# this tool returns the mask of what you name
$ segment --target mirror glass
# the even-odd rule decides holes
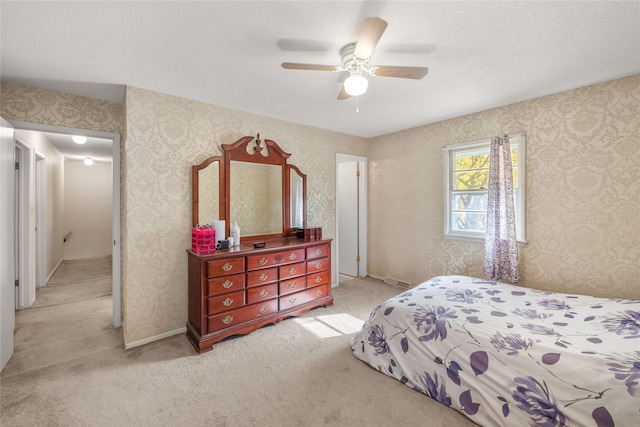
[[[230,223],[238,222],[241,237],[268,234],[283,233],[283,209],[282,202],[283,174],[281,165],[262,164],[238,161],[230,161],[230,185]]]
[[[290,207],[291,221],[290,228],[300,228],[304,227],[305,214],[305,189],[303,177],[297,170],[290,168]]]
[[[214,156],[207,159],[202,163],[192,166],[192,200],[193,204],[192,215],[193,226],[210,223],[215,219],[224,219],[225,212],[224,207],[224,169],[223,158],[219,156]]]
[[[220,162],[213,162],[204,168],[198,171],[198,215],[197,224],[211,223],[212,220],[219,219],[220,213],[219,174]]]

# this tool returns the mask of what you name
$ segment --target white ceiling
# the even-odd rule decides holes
[[[1,80],[121,102],[125,84],[362,137],[372,137],[633,74],[640,73],[640,1],[628,1],[449,1],[287,1],[193,1],[139,2],[89,1],[1,2]],[[389,23],[373,55],[371,65],[429,66],[429,73],[423,80],[371,77],[368,92],[357,99],[336,100],[345,73],[285,70],[279,64],[289,62],[340,65],[340,50],[345,44],[356,41],[364,17],[379,16]]]

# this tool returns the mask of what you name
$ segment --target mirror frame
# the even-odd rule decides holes
[[[307,207],[306,192],[306,175],[302,174],[297,167],[286,163],[291,154],[286,152],[274,141],[267,139],[261,141],[259,132],[256,137],[246,136],[231,144],[221,144],[224,151],[225,188],[224,195],[225,218],[227,219],[225,227],[228,236],[231,224],[230,211],[231,198],[230,189],[231,179],[230,175],[231,161],[238,161],[281,166],[282,170],[282,232],[278,233],[246,236],[241,235],[241,242],[251,242],[292,236],[296,236],[296,230],[291,227],[290,196],[290,171],[293,167],[303,178],[303,190],[304,198],[303,203],[304,219],[306,225],[306,211]],[[263,153],[265,147],[267,151]]]
[[[292,164],[286,164],[286,174],[288,183],[284,202],[287,207],[286,213],[289,215],[285,219],[285,223],[290,228],[287,230],[290,235],[296,235],[296,228],[292,227],[291,198],[291,176],[292,170],[301,178],[303,189],[303,227],[305,227],[307,223],[307,197],[306,174],[302,173],[298,167]]]
[[[199,172],[204,169],[212,163],[217,161],[219,164],[219,174],[218,178],[219,184],[219,219],[225,219],[226,209],[225,203],[227,199],[225,195],[225,164],[223,156],[212,156],[207,159],[201,164],[192,166],[192,219],[193,227],[198,226],[199,212]]]

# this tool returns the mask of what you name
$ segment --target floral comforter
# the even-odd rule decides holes
[[[440,276],[390,299],[374,309],[362,328],[352,339],[353,355],[374,368],[464,414],[476,423],[486,426],[588,426],[606,427],[640,426],[640,300],[608,299],[546,292],[463,276]]]

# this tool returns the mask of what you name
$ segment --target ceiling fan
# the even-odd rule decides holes
[[[354,96],[359,96],[366,92],[368,85],[368,81],[362,74],[367,73],[372,76],[392,77],[416,79],[422,79],[428,72],[428,67],[390,66],[370,66],[369,61],[377,44],[387,27],[388,23],[379,17],[369,17],[364,20],[357,42],[348,44],[341,49],[342,66],[338,66],[284,62],[280,65],[285,69],[326,71],[337,72],[348,71],[351,75],[346,79],[338,97],[339,101]]]

